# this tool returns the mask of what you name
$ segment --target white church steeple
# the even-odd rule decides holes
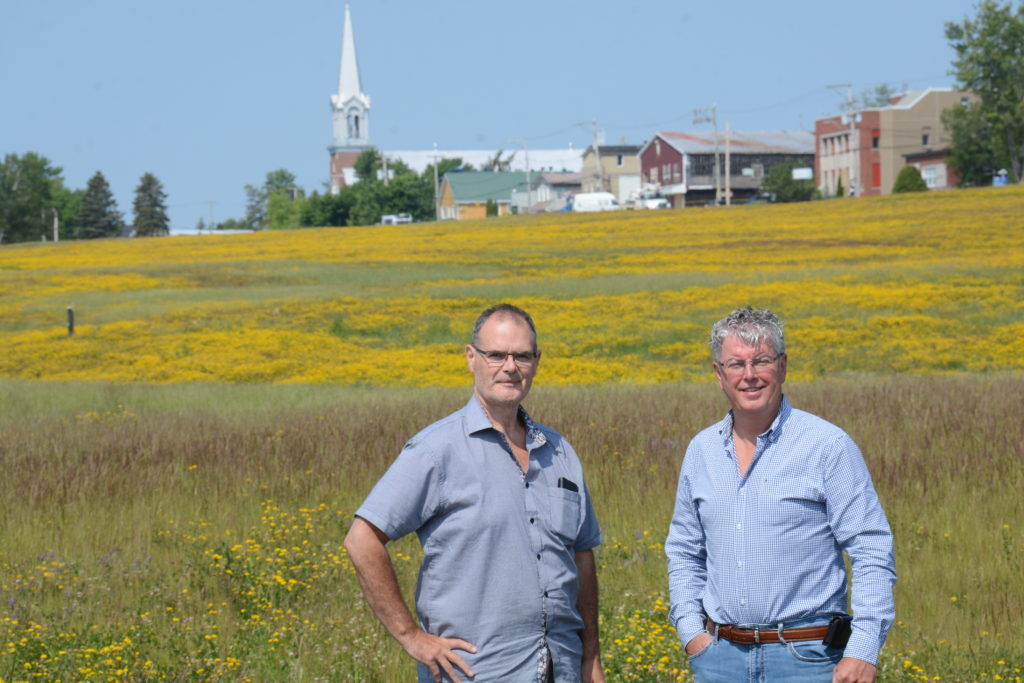
[[[352,168],[360,153],[370,148],[368,117],[371,99],[362,91],[349,3],[345,1],[343,38],[338,85],[338,92],[330,96],[333,124],[332,144],[329,149],[331,155],[330,172],[330,192],[337,193],[343,185],[350,184],[354,178]]]

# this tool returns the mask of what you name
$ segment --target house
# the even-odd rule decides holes
[[[819,188],[825,196],[834,196],[841,184],[844,194],[851,196],[873,196],[889,194],[901,168],[908,164],[918,165],[924,176],[926,172],[936,188],[954,186],[959,178],[946,168],[945,157],[950,141],[949,135],[941,120],[941,113],[948,108],[970,104],[971,97],[968,93],[947,88],[929,88],[904,93],[893,98],[888,106],[864,109],[853,114],[820,119],[815,122],[815,138],[817,154],[816,173]]]
[[[921,152],[904,154],[905,165],[911,165],[918,168],[926,185],[930,189],[945,189],[958,186],[960,182],[960,176],[956,169],[946,164],[949,153],[948,147],[935,150],[931,149]]]
[[[639,156],[642,178],[645,185],[657,188],[673,207],[711,204],[731,191],[731,201],[740,201],[758,193],[768,170],[779,163],[794,162],[801,167],[814,167],[814,135],[809,131],[769,131],[738,133],[719,133],[717,139],[713,133],[658,132],[640,149]],[[718,157],[719,179],[715,179],[716,153]]]
[[[445,174],[441,183],[438,216],[440,220],[485,219],[488,201],[494,202],[497,206],[498,215],[502,216],[511,214],[510,204],[512,192],[517,189],[526,192],[526,172],[517,171],[507,172],[488,172],[450,172]]]
[[[526,213],[529,208],[529,213],[554,212],[565,210],[568,202],[568,197],[581,191],[581,173],[550,172],[532,173],[529,194],[523,189],[517,189],[512,192],[511,199],[511,208],[513,213]]]
[[[587,147],[582,156],[581,183],[581,192],[612,192],[621,205],[636,191],[640,188],[640,163],[637,155],[642,146],[620,144],[622,145],[592,145]]]

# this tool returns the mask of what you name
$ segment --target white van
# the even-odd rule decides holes
[[[622,209],[612,192],[591,192],[589,193],[579,193],[572,196],[572,211],[579,212],[602,211],[613,211]]]

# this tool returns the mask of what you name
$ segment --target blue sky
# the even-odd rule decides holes
[[[717,104],[720,126],[729,121],[734,131],[813,128],[814,119],[838,113],[846,92],[826,86],[850,82],[858,93],[883,83],[914,88],[951,85],[951,51],[943,35],[943,24],[973,14],[973,2],[946,0],[862,0],[858,3],[650,0],[640,3],[581,0],[499,2],[475,0],[352,0],[351,6],[363,86],[371,98],[370,139],[382,149],[510,149],[527,137],[531,148],[585,147],[591,140],[590,127],[576,124],[596,120],[609,142],[641,143],[657,130],[709,130],[708,124],[692,124],[692,109]],[[63,168],[67,185],[82,188],[97,169],[105,174],[128,221],[134,190],[142,173],[152,172],[164,183],[174,229],[191,229],[199,218],[220,220],[244,215],[244,184],[260,184],[268,171],[286,167],[309,192],[326,183],[331,127],[329,96],[337,87],[344,0],[89,0],[0,0],[0,154],[38,151]]]

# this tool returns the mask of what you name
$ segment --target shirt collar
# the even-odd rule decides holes
[[[470,399],[465,408],[467,434],[471,434],[488,429],[494,429],[493,424],[480,403],[475,393]],[[547,442],[545,434],[531,418],[523,406],[518,405],[518,414],[526,427],[526,439],[528,448],[541,446]]]
[[[768,429],[760,435],[773,442],[779,438],[782,429],[792,412],[792,407],[787,397],[783,395],[778,412]],[[727,444],[732,440],[734,415],[731,409],[719,424],[719,433],[723,440],[723,444]]]

